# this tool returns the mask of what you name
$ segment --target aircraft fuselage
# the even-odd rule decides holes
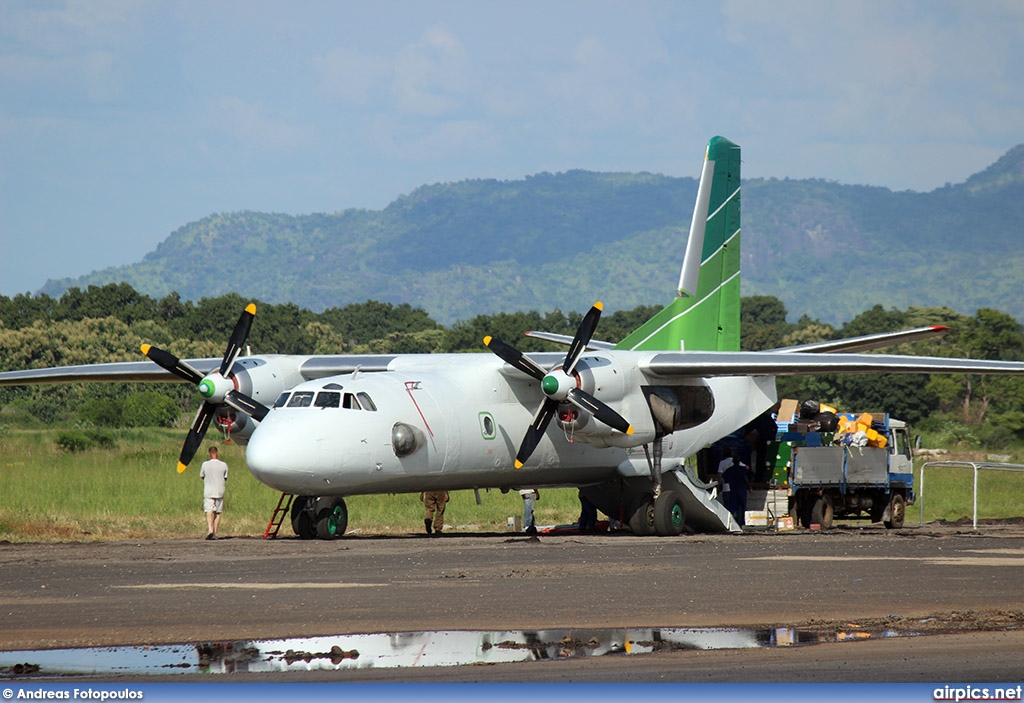
[[[285,393],[250,438],[246,456],[251,471],[261,482],[287,493],[318,496],[402,492],[600,483],[617,477],[648,476],[651,470],[641,446],[655,440],[656,426],[648,400],[640,389],[651,384],[637,370],[629,352],[585,354],[576,369],[580,386],[611,405],[634,425],[635,433],[628,436],[569,406],[551,426],[525,466],[514,470],[516,450],[544,396],[538,383],[490,354],[397,356],[385,372],[349,374],[300,383]],[[666,468],[677,465],[687,456],[753,418],[774,403],[773,380],[737,377],[688,380],[695,389],[706,387],[715,399],[713,414],[697,426],[669,434],[663,441]],[[555,363],[561,355],[534,355],[534,359]]]

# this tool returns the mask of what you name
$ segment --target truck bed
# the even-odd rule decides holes
[[[801,485],[832,485],[841,483],[870,485],[887,483],[889,478],[887,472],[887,449],[871,447],[828,446],[830,447],[799,447],[794,469],[794,483]]]

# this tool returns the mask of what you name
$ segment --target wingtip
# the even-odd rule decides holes
[[[187,469],[187,465],[179,461],[177,465],[177,472],[180,474],[184,472]]]

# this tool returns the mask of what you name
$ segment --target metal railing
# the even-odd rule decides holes
[[[969,468],[973,470],[973,529],[977,529],[978,511],[978,476],[980,470],[1005,471],[1019,473],[1024,473],[1024,465],[995,462],[940,461],[933,461],[922,464],[918,495],[920,512],[919,525],[923,527],[923,519],[925,499],[925,468],[930,466],[952,468]]]

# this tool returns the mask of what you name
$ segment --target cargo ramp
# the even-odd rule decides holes
[[[689,531],[703,533],[717,533],[738,532],[742,531],[731,514],[717,498],[718,492],[718,484],[702,482],[694,473],[693,467],[685,466],[663,474],[663,490],[675,490],[685,505],[685,522]]]

